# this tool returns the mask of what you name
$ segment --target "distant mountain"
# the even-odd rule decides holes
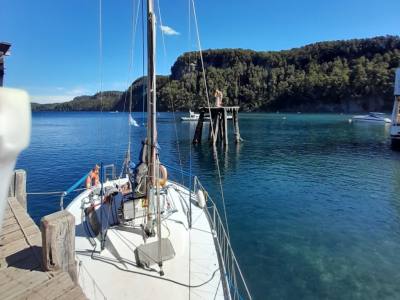
[[[94,95],[90,96],[85,95],[76,97],[71,101],[62,103],[46,104],[31,103],[32,110],[35,111],[98,111],[102,110],[105,111],[109,111],[114,110],[115,105],[120,99],[123,92],[117,91],[106,91],[102,93],[103,94],[98,93]]]
[[[212,95],[216,89],[220,89],[224,95],[223,101],[225,105],[237,105],[246,111],[304,111],[323,112],[390,111],[392,106],[394,73],[395,68],[400,67],[400,36],[386,36],[373,38],[339,41],[321,42],[289,50],[261,52],[242,49],[223,49],[202,51],[210,100],[214,102]],[[157,76],[158,110],[183,110],[194,109],[206,105],[207,101],[199,54],[191,51],[180,56],[172,67],[170,76]],[[103,102],[103,110],[128,110],[129,97],[132,93],[132,110],[141,111],[146,94],[145,77],[136,80],[126,92],[104,92],[110,94]],[[82,103],[79,97],[68,103],[32,106],[36,109],[63,110],[100,110],[98,94],[91,96],[83,96]]]

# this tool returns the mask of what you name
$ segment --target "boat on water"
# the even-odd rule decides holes
[[[397,69],[396,70],[395,80],[394,93],[394,102],[392,114],[392,124],[390,129],[391,143],[392,147],[396,149],[400,149],[400,68],[399,68]]]
[[[199,118],[200,114],[195,113],[190,110],[189,111],[189,116],[185,116],[181,117],[181,121],[197,121]]]
[[[189,111],[189,116],[184,116],[180,118],[182,122],[183,121],[198,121],[200,116],[200,114],[195,113],[190,110]],[[210,119],[209,115],[207,113],[204,118],[204,120],[209,121]],[[227,120],[232,120],[233,118],[234,117],[230,114],[227,115]]]
[[[157,140],[157,130],[155,54],[155,17],[153,0],[147,0],[147,61],[148,67],[147,86],[149,87],[147,95],[147,133],[137,162],[131,159],[131,119],[129,122],[128,147],[122,172],[117,177],[114,165],[100,165],[100,182],[90,186],[73,199],[66,209],[75,217],[75,251],[78,264],[78,281],[88,299],[252,299],[231,245],[225,209],[222,218],[213,199],[207,192],[197,176],[162,162],[162,153]],[[187,179],[188,187],[169,178],[167,170],[175,170]],[[87,179],[86,174],[63,194],[61,201]],[[131,113],[131,99],[129,109]]]
[[[357,115],[352,117],[352,122],[365,122],[383,124],[389,124],[391,123],[391,119],[386,117],[386,115],[385,113],[375,112],[370,112],[369,114],[365,115]]]

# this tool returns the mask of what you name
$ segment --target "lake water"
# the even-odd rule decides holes
[[[388,135],[388,127],[381,125],[354,124],[347,122],[350,116],[340,115],[269,114],[240,114],[240,128],[244,142],[236,147],[231,134],[228,150],[219,152],[221,171],[232,243],[252,293],[255,299],[392,299],[400,297],[400,154],[391,150]],[[19,158],[17,166],[28,171],[28,192],[65,190],[90,169],[97,162],[121,164],[127,145],[127,115],[122,113],[34,113],[31,145]],[[195,124],[175,122],[171,113],[161,113],[159,117],[159,143],[161,147],[161,161],[179,167],[179,152],[184,169],[189,170],[189,147]],[[192,148],[192,172],[198,176],[215,200],[219,201],[218,177],[212,151],[207,143]],[[31,196],[28,200],[29,213],[38,221],[42,216],[58,210],[59,196]],[[137,156],[140,142],[146,132],[144,127],[132,127],[133,155]],[[139,113],[134,116],[139,123],[143,122]],[[179,151],[177,146],[175,125],[179,143]]]

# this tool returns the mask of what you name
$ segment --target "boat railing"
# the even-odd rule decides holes
[[[69,188],[61,194],[60,201],[60,209],[63,210],[64,208],[64,199],[66,196],[72,192],[77,191],[77,188],[81,186],[81,185],[86,179],[90,173],[90,172],[83,176],[77,181]]]
[[[80,189],[79,187],[83,184],[87,177],[88,177],[90,173],[91,172],[87,173],[83,176],[66,190],[65,191],[61,193],[60,202],[60,209],[63,210],[64,208],[64,198],[68,195],[73,192],[80,191],[84,190],[85,188]],[[108,181],[116,179],[116,169],[114,164],[103,165],[103,175],[102,177],[105,182]]]
[[[214,200],[210,196],[198,178],[198,177],[173,166],[166,166],[169,170],[173,170],[187,178],[191,177],[190,181],[193,185],[189,184],[193,189],[190,194],[190,198],[195,197],[200,189],[203,193],[206,200],[206,206],[203,208],[209,221],[216,246],[220,263],[223,267],[224,273],[221,277],[225,284],[224,285],[229,291],[224,291],[228,298],[233,300],[252,299],[251,295],[241,269],[230,242],[229,236],[226,230],[217,206]],[[189,223],[191,218],[189,214]]]
[[[103,165],[103,177],[105,181],[114,180],[116,177],[116,169],[114,164]]]
[[[234,300],[239,299],[252,299],[250,292],[230,242],[230,239],[223,222],[215,202],[209,195],[207,191],[196,176],[194,178],[194,189],[195,193],[200,189],[206,197],[206,206],[204,210],[208,217],[217,246],[219,252],[220,260],[224,267],[225,272],[224,276],[226,285],[229,289],[230,298]]]

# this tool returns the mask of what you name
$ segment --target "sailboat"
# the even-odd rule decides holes
[[[65,209],[75,216],[76,227],[75,250],[78,267],[78,281],[88,299],[251,299],[251,295],[231,245],[226,225],[219,213],[215,203],[196,176],[182,170],[182,175],[187,176],[190,183],[188,187],[168,179],[167,169],[172,168],[160,162],[162,155],[157,142],[157,131],[155,53],[155,17],[153,0],[147,0],[147,61],[148,65],[147,88],[147,138],[142,142],[141,161],[135,165],[130,159],[130,148],[126,156],[124,173],[115,179],[115,171],[107,172],[107,166],[100,165],[100,182],[80,193]],[[79,181],[68,190],[73,190],[79,185]]]
[[[395,78],[394,97],[394,102],[392,114],[392,124],[390,129],[391,143],[392,147],[396,149],[400,149],[400,68],[399,68],[397,69],[396,70]]]

